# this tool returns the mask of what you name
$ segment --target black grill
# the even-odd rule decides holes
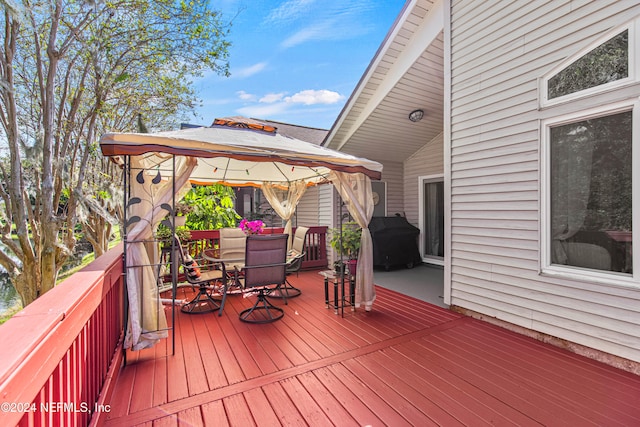
[[[374,266],[382,266],[387,270],[392,266],[405,265],[408,269],[421,262],[421,257],[417,245],[417,239],[420,232],[418,228],[410,224],[404,217],[398,216],[391,217],[372,217],[369,227],[372,236],[373,244],[373,260]]]

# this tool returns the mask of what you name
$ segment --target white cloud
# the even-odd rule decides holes
[[[251,117],[268,118],[282,113],[287,110],[288,104],[283,102],[279,102],[279,103],[255,105],[243,107],[235,111],[240,114],[247,117]]]
[[[272,103],[280,101],[284,98],[285,93],[272,93],[265,95],[259,99],[259,102],[264,103]]]
[[[315,40],[324,39],[335,36],[329,36],[329,34],[334,34],[331,22],[322,22],[303,28],[286,39],[279,45],[284,48],[290,48],[310,40]]]
[[[242,90],[241,90],[237,92],[236,93],[241,100],[250,101],[252,101],[256,99],[256,95],[251,94],[246,92]]]
[[[323,104],[334,104],[344,99],[344,96],[339,94],[339,93],[327,90],[304,90],[284,99],[289,103],[298,103],[306,105]]]
[[[261,62],[250,66],[242,68],[235,72],[232,72],[232,77],[244,78],[252,76],[262,71],[266,68],[267,64],[266,62]]]
[[[278,7],[271,11],[271,13],[266,17],[265,22],[266,25],[282,25],[294,21],[302,16],[310,10],[315,0],[290,0],[285,2]]]
[[[255,103],[238,108],[235,112],[246,117],[274,118],[285,114],[289,116],[294,115],[306,114],[313,110],[313,108],[302,108],[299,106],[315,106],[314,108],[334,108],[332,107],[318,107],[324,105],[333,105],[344,99],[345,97],[336,92],[328,90],[303,90],[291,96],[285,96],[285,92],[267,94],[258,99],[259,103]],[[245,93],[247,92],[241,91],[237,93]],[[256,100],[255,96],[252,101]],[[317,112],[322,110],[314,110]]]
[[[286,49],[311,41],[343,40],[358,37],[371,31],[371,27],[363,18],[373,7],[370,0],[352,0],[348,2],[341,0],[325,0],[321,2],[304,0],[291,0],[284,3],[272,12],[262,24],[266,26],[287,25],[296,29],[293,33],[280,43],[280,47]]]

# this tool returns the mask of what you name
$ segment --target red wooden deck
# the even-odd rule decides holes
[[[271,324],[253,325],[240,322],[237,313],[252,302],[238,295],[229,297],[222,318],[216,314],[177,314],[176,353],[165,343],[148,350],[128,354],[128,364],[119,372],[106,424],[110,426],[144,425],[166,426],[334,425],[338,426],[465,425],[629,426],[640,425],[640,377],[630,374],[475,319],[465,317],[380,287],[372,312],[346,310],[344,319],[325,308],[322,279],[316,272],[304,272],[292,279],[303,295],[289,301],[284,319]]]

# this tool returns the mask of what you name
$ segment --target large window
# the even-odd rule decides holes
[[[632,235],[632,111],[618,113],[549,127],[550,171],[551,263],[602,270],[632,273],[631,253]]]
[[[635,69],[636,23],[632,23],[611,33],[589,48],[578,53],[542,79],[541,94],[542,105],[547,107],[547,118],[543,122],[543,168],[542,271],[608,278],[617,281],[626,277],[635,282],[633,254],[633,225],[638,222],[640,196],[633,200],[634,175],[640,176],[640,157],[637,149],[639,141],[638,128],[640,87]],[[561,113],[555,118],[552,113],[556,109]]]

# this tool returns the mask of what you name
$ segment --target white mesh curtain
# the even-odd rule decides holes
[[[356,275],[355,303],[356,307],[364,305],[366,311],[370,311],[376,296],[373,281],[373,247],[372,238],[368,228],[374,209],[370,177],[360,173],[354,174],[332,171],[328,177],[346,204],[350,214],[362,229],[361,244],[358,259]]]
[[[125,339],[125,348],[138,350],[154,346],[159,339],[168,337],[167,322],[163,307],[159,299],[157,284],[157,273],[155,265],[158,261],[157,244],[148,244],[160,221],[167,215],[167,211],[160,207],[163,203],[171,204],[173,197],[173,183],[170,177],[163,177],[161,172],[146,169],[150,164],[141,156],[130,156],[131,186],[128,211],[128,218],[140,217],[138,221],[130,225],[127,235],[126,261],[128,266],[127,273],[127,290],[129,302],[129,323]],[[176,157],[175,186],[177,190],[176,201],[181,199],[189,187],[189,176],[197,164],[196,158]]]
[[[286,221],[284,233],[289,235],[287,248],[290,249],[292,244],[292,218],[296,210],[297,205],[300,199],[305,192],[307,187],[305,182],[301,180],[289,183],[288,189],[283,189],[278,187],[274,184],[269,182],[264,182],[261,187],[266,199],[279,217]]]
[[[552,160],[551,181],[551,202],[552,216],[551,220],[552,236],[552,263],[566,264],[568,260],[566,249],[566,241],[582,229],[588,210],[588,204],[591,191],[591,178],[595,140],[584,136],[584,132],[581,131],[582,123],[578,123],[558,127],[551,130],[551,154]]]

